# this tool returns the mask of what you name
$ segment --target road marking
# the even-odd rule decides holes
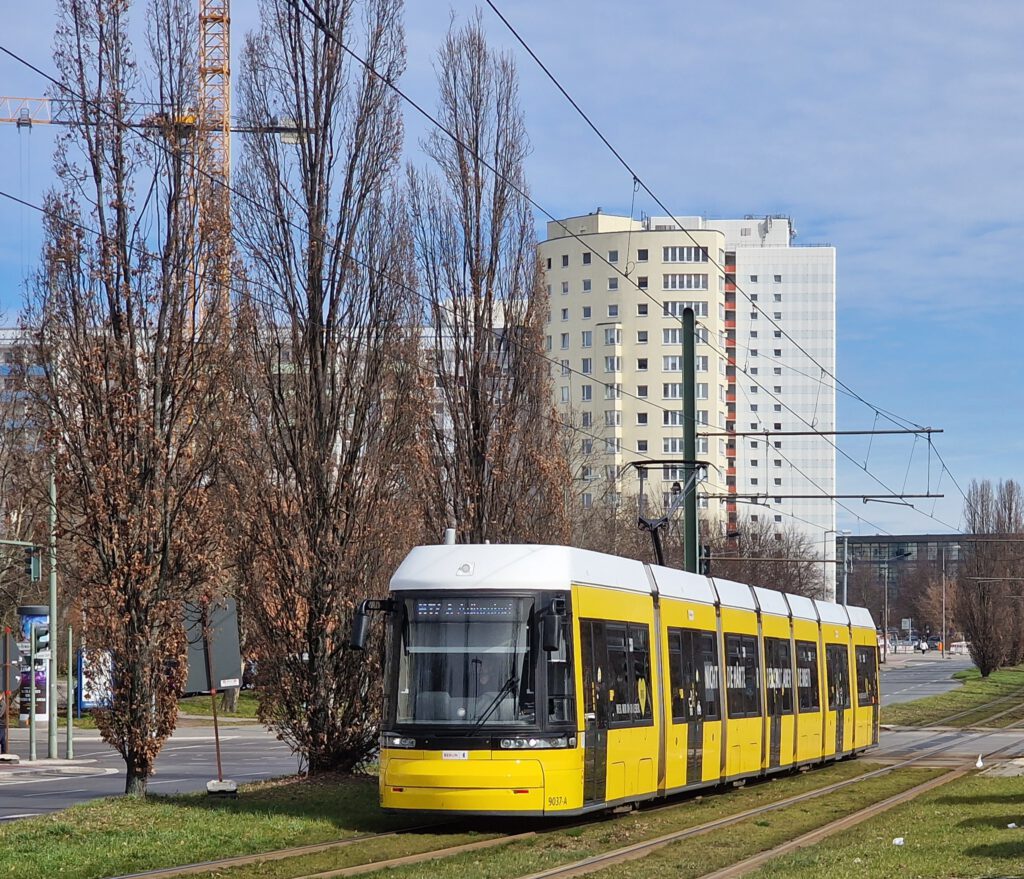
[[[68,776],[63,776],[55,775],[55,776],[36,778],[27,778],[22,776],[18,776],[8,779],[0,779],[0,787],[15,786],[26,784],[51,783],[55,782],[66,781]],[[98,778],[107,776],[117,774],[119,770],[115,768],[96,769],[87,774],[76,774],[74,778]]]
[[[0,821],[6,821],[30,817],[35,817],[41,814],[46,814],[43,812],[30,812],[26,813],[22,813],[0,816]]]
[[[51,796],[72,794],[84,792],[88,792],[88,789],[74,789],[70,790],[63,790],[33,794],[23,794],[22,797],[25,798],[52,797]]]

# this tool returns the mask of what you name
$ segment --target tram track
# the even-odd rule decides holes
[[[854,777],[704,823],[527,876],[520,879],[563,879],[596,871],[619,861],[632,860],[677,841],[702,835],[823,796],[903,768],[913,766],[942,768],[951,770],[938,778],[951,781],[971,770],[962,758],[951,762],[942,753],[964,744],[964,735],[958,735],[955,742],[946,741],[952,733],[946,731],[932,736],[906,756],[894,754],[894,762]],[[225,870],[310,856],[417,833],[448,829],[455,834],[465,823],[445,821],[376,834],[367,834],[319,843],[122,875],[113,879],[173,879],[184,876],[207,875]],[[494,836],[469,842],[297,876],[293,879],[339,879],[454,857],[468,852],[490,849],[594,825],[594,815],[580,820],[556,823],[550,827]],[[684,807],[690,800],[645,806],[636,812],[610,819],[614,821],[638,814],[647,815]],[[967,742],[976,742],[1024,725],[1023,719],[1003,728],[967,734]],[[982,754],[983,761],[990,761],[1014,749],[1021,750],[1021,744],[1013,742]],[[924,792],[923,785],[903,793],[901,802],[911,799],[911,791]],[[856,813],[870,818],[870,808],[883,809],[881,803]],[[845,827],[840,824],[852,815],[833,823],[837,832]],[[785,844],[800,847],[795,839]]]

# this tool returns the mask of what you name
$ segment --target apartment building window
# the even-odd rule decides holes
[[[550,257],[546,259],[546,267],[549,271],[552,267],[552,261]]]
[[[590,465],[583,465],[581,469],[581,478],[588,481],[596,478],[595,473],[594,467]]]
[[[582,315],[583,319],[590,319],[592,315],[592,306],[582,306]]]
[[[570,374],[570,369],[569,360],[563,359],[561,362],[561,374],[564,376]]]
[[[561,256],[561,263],[562,267],[569,267],[569,257],[566,253]]]
[[[776,302],[781,302],[782,300],[782,294],[780,293],[777,293],[773,294],[773,301]]]
[[[758,349],[754,349],[752,348],[749,353],[751,357],[757,357],[758,355]]]
[[[568,386],[561,386],[561,402],[566,403],[570,402],[570,390]]]
[[[702,262],[708,262],[708,248],[687,246],[677,247],[668,246],[670,247],[663,247],[663,262],[683,262],[687,263]]]
[[[783,335],[781,330],[776,330],[773,334],[775,339],[776,338],[782,338],[782,334]]]
[[[605,399],[621,399],[621,383],[605,383],[605,391],[604,395]]]
[[[638,358],[637,361],[637,367],[636,367],[638,371],[646,371],[648,368],[648,358],[644,357],[645,358]]]
[[[758,480],[756,477],[750,479],[750,483],[753,487],[758,485]]]
[[[592,454],[593,450],[593,438],[585,438],[581,440],[581,453],[586,455],[588,454]]]
[[[549,298],[551,296],[552,292],[552,285],[547,283],[546,288],[546,292]]]
[[[757,283],[758,281],[758,276],[755,274],[749,276],[750,282],[753,283]]]
[[[751,385],[750,388],[750,393],[755,394],[759,393],[758,392],[758,386],[756,385]]]
[[[546,335],[545,340],[545,351],[552,351],[552,339],[551,335]]]
[[[569,308],[562,308],[560,311],[561,321],[569,321]]]
[[[757,320],[759,317],[759,312],[755,311],[751,311],[753,312],[750,312],[750,320]]]
[[[684,447],[684,439],[681,437],[667,437],[663,439],[663,452],[671,454],[682,454]]]
[[[773,386],[773,392],[779,394],[777,393],[782,393],[782,386]]]
[[[586,384],[581,386],[581,401],[588,402],[592,400],[592,385]]]
[[[686,273],[674,274],[663,274],[663,289],[668,290],[708,290],[708,275],[703,273]]]
[[[637,303],[637,316],[642,317],[648,316],[648,303]]]
[[[582,265],[591,265],[591,256],[592,256],[590,252],[583,252],[582,257]]]
[[[773,411],[776,412],[781,412],[782,408],[781,404],[775,404],[773,407]]]
[[[610,304],[607,309],[608,317],[619,317],[619,304]]]
[[[636,415],[636,422],[638,426],[646,426],[648,423],[648,412],[638,412]]]
[[[619,257],[618,250],[608,250],[608,261],[612,263],[618,262]]]
[[[744,227],[740,229],[740,237],[749,237],[751,234],[751,227]]]
[[[780,478],[774,478],[773,481],[773,485],[776,486],[781,486],[782,484],[782,479]]]
[[[758,294],[754,293],[755,294],[750,294],[749,298],[751,302],[757,302],[758,300]]]
[[[592,412],[588,411],[583,411],[581,414],[581,426],[585,428],[590,428],[593,424],[593,417]]]
[[[618,289],[619,279],[616,277],[609,277],[608,280],[608,290],[613,291],[617,291]]]
[[[621,410],[605,410],[605,426],[617,426],[621,425]]]
[[[569,333],[562,333],[560,336],[560,345],[561,349],[568,349],[569,345]]]
[[[641,398],[648,398],[648,385],[637,385],[637,396]]]
[[[663,312],[665,316],[682,317],[684,309],[688,307],[692,308],[696,317],[709,317],[708,302],[684,301],[663,301]]]
[[[663,399],[682,399],[683,393],[683,387],[682,383],[663,383]]]
[[[649,281],[648,276],[638,276],[637,283],[638,288],[644,290],[648,288]]]
[[[637,262],[646,262],[648,259],[648,249],[638,249],[637,254]]]
[[[774,368],[773,369],[773,374],[779,376],[781,376],[782,371],[781,367],[776,367]]]
[[[695,383],[695,399],[700,400],[707,400],[709,393],[709,387],[708,383]]]
[[[782,465],[782,459],[773,459],[773,465],[777,467],[781,467]]]
[[[621,371],[621,356],[605,356],[605,372],[616,372]]]
[[[562,295],[567,295],[569,292],[569,281],[561,281],[561,291]]]
[[[777,283],[781,283],[783,279],[781,274],[775,274],[774,277],[774,282]]]
[[[758,375],[759,369],[758,367],[750,367],[748,372],[752,375]]]
[[[782,318],[782,313],[780,312],[774,312],[773,315],[773,319],[777,320],[781,320]]]
[[[758,331],[754,330],[753,330],[751,331],[750,332],[750,338],[754,339],[758,337]]]
[[[666,410],[663,413],[663,426],[681,426],[683,423],[683,415],[680,411]]]
[[[592,285],[591,279],[583,279],[582,284],[582,292],[586,293],[591,292]]]
[[[779,357],[782,356],[782,350],[780,349],[774,349],[774,353],[773,351],[775,357]]]
[[[593,331],[588,330],[581,332],[581,343],[582,347],[587,348],[592,347],[592,341]]]
[[[584,509],[588,509],[592,508],[593,502],[593,498],[591,493],[583,493],[581,497],[582,505]]]
[[[750,407],[750,411],[753,412],[757,412],[758,410],[758,404],[751,404]]]
[[[695,372],[707,372],[708,370],[709,360],[707,355],[697,355],[695,358]]]
[[[637,344],[646,344],[648,341],[648,330],[637,330]]]
[[[682,369],[682,357],[679,355],[669,355],[663,357],[663,371],[670,372],[680,372]]]
[[[605,329],[605,345],[616,345],[621,344],[621,329],[610,327]]]
[[[592,374],[592,358],[582,358],[581,363],[581,372],[584,374]]]
[[[605,465],[605,477],[607,481],[612,482],[616,480],[618,473],[618,468],[614,465]]]
[[[648,440],[637,440],[636,449],[638,453],[646,453],[648,450]]]
[[[605,441],[605,452],[611,454],[616,454],[620,452],[621,448],[621,439],[617,438],[607,438]]]

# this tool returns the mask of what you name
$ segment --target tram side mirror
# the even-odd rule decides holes
[[[543,650],[547,652],[558,652],[562,646],[562,636],[564,619],[563,615],[550,611],[542,617],[542,642]]]
[[[369,615],[364,609],[364,603],[361,603],[358,607],[353,618],[349,644],[352,649],[359,650],[363,650],[368,638],[371,621]]]
[[[375,612],[383,612],[388,613],[392,611],[394,606],[391,600],[364,599],[357,606],[353,619],[349,642],[350,649],[363,650],[368,639],[371,622],[370,613]]]

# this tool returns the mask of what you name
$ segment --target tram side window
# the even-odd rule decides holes
[[[818,653],[817,645],[812,642],[796,641],[797,665],[798,703],[800,712],[816,712],[820,710]]]
[[[703,669],[704,699],[704,717],[706,721],[721,719],[720,692],[720,664],[718,647],[715,634],[708,632],[702,632],[696,639],[698,643],[700,665]]]
[[[610,725],[647,725],[652,719],[649,646],[649,629],[645,626],[609,623],[606,627],[609,675],[608,699],[610,712]]]
[[[769,717],[793,713],[792,670],[790,660],[790,644],[788,640],[772,638],[765,638],[766,679],[768,711]]]
[[[877,653],[877,647],[865,646],[857,646],[856,652],[857,686],[858,692],[858,706],[862,707],[877,704],[878,700],[877,673],[876,657]]]
[[[714,646],[714,634],[694,630],[669,628],[670,683],[672,695],[673,721],[677,723],[718,718],[718,661]]]
[[[826,646],[826,655],[828,698],[828,705],[830,710],[846,709],[850,706],[848,652],[846,646],[831,644]]]
[[[726,640],[727,707],[730,718],[761,716],[759,689],[760,680],[757,642],[756,637],[728,634]]]

